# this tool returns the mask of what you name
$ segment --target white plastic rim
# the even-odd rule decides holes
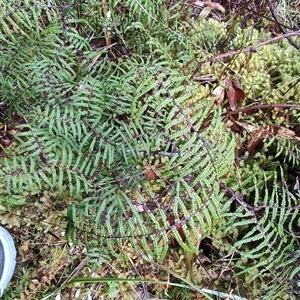
[[[13,239],[9,232],[7,230],[0,226],[0,297],[2,296],[4,291],[12,277],[15,269],[16,263],[16,250]]]

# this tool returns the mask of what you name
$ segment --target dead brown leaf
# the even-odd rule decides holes
[[[229,103],[231,110],[235,110],[238,104],[245,98],[245,94],[237,80],[232,80],[228,78],[223,81],[223,83],[229,88],[225,89],[226,95],[229,101]]]
[[[247,145],[247,150],[250,156],[254,155],[258,150],[262,147],[264,139],[268,139],[274,137],[275,137],[279,140],[287,139],[289,140],[300,141],[300,139],[296,134],[295,132],[283,126],[279,126],[271,125],[257,127],[255,130],[254,126],[245,123],[235,122],[237,123],[245,129],[246,129],[251,132],[251,137]]]

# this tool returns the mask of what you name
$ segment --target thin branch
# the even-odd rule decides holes
[[[284,27],[280,22],[274,10],[274,8],[270,0],[267,0],[270,10],[275,22],[283,34],[286,34],[287,32]],[[296,43],[289,37],[287,37],[287,39],[291,45],[297,49],[298,50],[300,50],[300,46]]]
[[[260,105],[255,105],[248,107],[235,110],[228,113],[230,115],[236,114],[244,112],[244,113],[249,112],[253,110],[263,109],[272,108],[293,108],[297,107],[300,108],[300,104],[258,104]]]
[[[189,80],[193,80],[196,75],[199,71],[202,65],[206,63],[213,62],[228,57],[240,54],[241,53],[252,52],[256,52],[258,48],[273,43],[282,39],[287,38],[294,36],[300,36],[300,31],[294,31],[296,32],[292,32],[274,37],[264,41],[258,43],[252,46],[250,46],[237,50],[235,50],[224,53],[214,56],[208,58],[200,62],[199,62],[197,67],[194,71]],[[195,61],[196,58],[188,62],[185,68],[192,62]]]

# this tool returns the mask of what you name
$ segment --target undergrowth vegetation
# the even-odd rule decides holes
[[[54,1],[0,1],[0,50],[1,120],[0,198],[2,223],[14,232],[21,257],[15,281],[5,298],[44,299],[51,297],[76,297],[82,299],[109,297],[119,299],[146,299],[153,295],[173,299],[213,299],[220,297],[231,299],[295,299],[299,296],[300,252],[299,237],[300,111],[299,106],[300,82],[299,21],[296,16],[283,33],[278,31],[273,8],[264,3],[262,10],[254,12],[251,5],[233,7],[209,2],[131,0],[121,1]],[[59,240],[56,248],[43,236],[40,249],[32,251],[28,240],[30,230],[40,237],[47,232]],[[69,288],[81,282],[90,283],[76,292]],[[277,7],[278,17],[284,16],[282,0]],[[21,265],[27,270],[23,275]]]

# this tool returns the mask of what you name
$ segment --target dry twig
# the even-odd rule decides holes
[[[289,38],[293,36],[300,36],[300,31],[295,31],[297,32],[292,32],[274,37],[251,46],[246,47],[238,50],[235,50],[224,53],[214,56],[208,58],[200,62],[199,62],[197,67],[194,71],[189,80],[193,80],[196,75],[199,71],[202,65],[206,63],[212,62],[228,57],[240,54],[241,53],[252,52],[256,52],[258,48],[278,41],[285,38]],[[186,68],[194,61],[197,59],[195,58],[190,61],[189,61],[185,67]]]

